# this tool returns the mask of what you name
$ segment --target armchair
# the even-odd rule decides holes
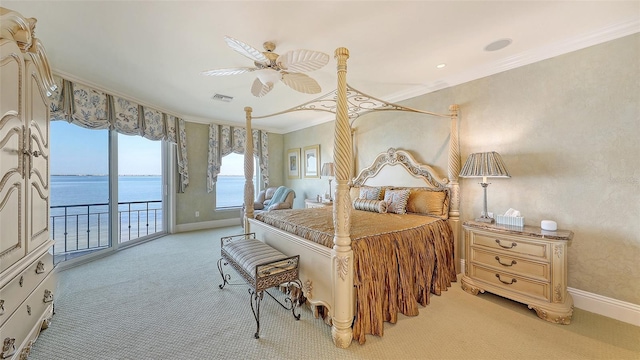
[[[295,196],[295,192],[291,189],[281,186],[279,187],[269,187],[263,190],[259,193],[255,202],[254,203],[254,210],[261,211],[284,209],[290,209],[293,207],[293,203]],[[274,199],[274,194],[278,199]],[[280,190],[278,194],[278,190]]]

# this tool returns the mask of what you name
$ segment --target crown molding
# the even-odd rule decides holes
[[[60,70],[54,69],[53,74],[58,76],[73,83],[77,83],[105,93],[109,95],[118,97],[137,104],[142,106],[146,108],[150,108],[160,112],[180,118],[184,119],[184,117],[174,111],[169,110],[160,106],[154,105],[138,99],[130,95],[124,94],[117,91],[106,88],[105,87],[84,79]]]
[[[570,38],[535,49],[529,50],[491,63],[480,65],[467,71],[447,77],[431,83],[414,86],[402,91],[394,93],[381,99],[388,102],[395,103],[457,85],[544,60],[640,32],[640,19],[635,16],[616,24],[609,26],[578,36]],[[180,115],[175,112],[159,106],[147,103],[135,98],[101,86],[58,70],[54,70],[53,73],[66,79],[86,85],[113,95],[127,99],[147,107],[182,118],[186,121],[203,124],[218,123],[228,125],[224,122],[211,119],[190,116]],[[335,120],[335,115],[329,114],[321,114],[314,119],[302,123],[296,122],[291,126],[281,128],[264,126],[261,130],[278,134],[284,134],[300,130]],[[242,126],[236,123],[227,123],[232,126]]]
[[[475,67],[467,71],[444,78],[430,84],[421,84],[393,94],[380,99],[388,102],[395,103],[440,90],[506,71],[579,50],[640,32],[640,20],[636,15],[620,22],[591,32],[533,49],[493,62]],[[319,117],[315,121],[307,122],[303,125],[299,124],[276,131],[280,133],[288,133],[335,120],[335,116],[328,115]]]
[[[384,100],[391,102],[398,102],[439,90],[450,87],[534,63],[603,43],[640,32],[640,19],[635,16],[616,24],[599,29],[589,33],[574,37],[533,49],[490,63],[476,67],[465,72],[441,79],[431,84],[422,84],[393,94]]]
[[[237,127],[244,127],[244,123],[231,122],[227,122],[219,120],[199,117],[195,116],[190,116],[180,115],[177,113],[156,105],[152,105],[129,95],[126,95],[117,91],[109,89],[92,82],[59,70],[54,70],[53,74],[69,81],[87,86],[110,95],[125,99],[132,102],[140,105],[146,108],[150,108],[182,119],[187,122],[210,125],[208,124],[227,125]],[[256,128],[252,127],[252,128],[269,132],[277,132],[282,130],[276,129],[270,129]],[[276,131],[270,131],[272,130],[278,130]]]

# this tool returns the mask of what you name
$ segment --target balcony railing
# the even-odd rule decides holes
[[[109,220],[108,203],[50,206],[50,213],[51,236],[56,242],[54,246],[54,255],[78,253],[109,247],[110,243],[109,234],[110,221]],[[118,241],[121,243],[163,231],[162,201],[139,201],[118,203]]]

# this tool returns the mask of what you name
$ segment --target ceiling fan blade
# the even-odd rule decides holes
[[[276,62],[288,72],[307,72],[317,70],[321,68],[327,64],[330,58],[328,54],[316,51],[301,49],[289,51],[279,56]]]
[[[237,52],[246,57],[256,62],[265,63],[269,61],[265,55],[260,51],[236,39],[232,38],[226,35],[224,38],[229,47],[230,47]]]
[[[204,71],[200,74],[207,76],[219,76],[234,75],[246,73],[251,72],[257,70],[257,68],[241,67],[242,68],[237,68],[217,69],[205,71]]]
[[[261,97],[265,95],[273,89],[274,84],[270,82],[265,85],[257,78],[256,78],[253,83],[251,88],[251,92],[253,95],[257,97]]]
[[[301,73],[288,73],[284,72],[281,81],[293,89],[300,92],[310,94],[316,94],[321,92],[321,88],[317,81],[306,75]]]

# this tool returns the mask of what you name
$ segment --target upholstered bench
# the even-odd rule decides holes
[[[301,291],[302,285],[299,279],[299,255],[289,257],[259,240],[255,239],[255,233],[228,236],[221,238],[221,257],[218,263],[218,268],[224,282],[218,288],[223,289],[225,285],[242,285],[230,283],[231,275],[223,273],[223,265],[230,264],[244,279],[250,286],[249,292],[251,297],[251,307],[257,326],[255,338],[259,338],[260,322],[260,304],[265,292],[284,308],[291,311],[296,320],[300,320],[300,315],[295,312],[296,307],[306,301]],[[287,296],[285,300],[286,306],[265,289],[285,286]],[[299,297],[293,300],[291,285],[300,290],[295,292]]]

